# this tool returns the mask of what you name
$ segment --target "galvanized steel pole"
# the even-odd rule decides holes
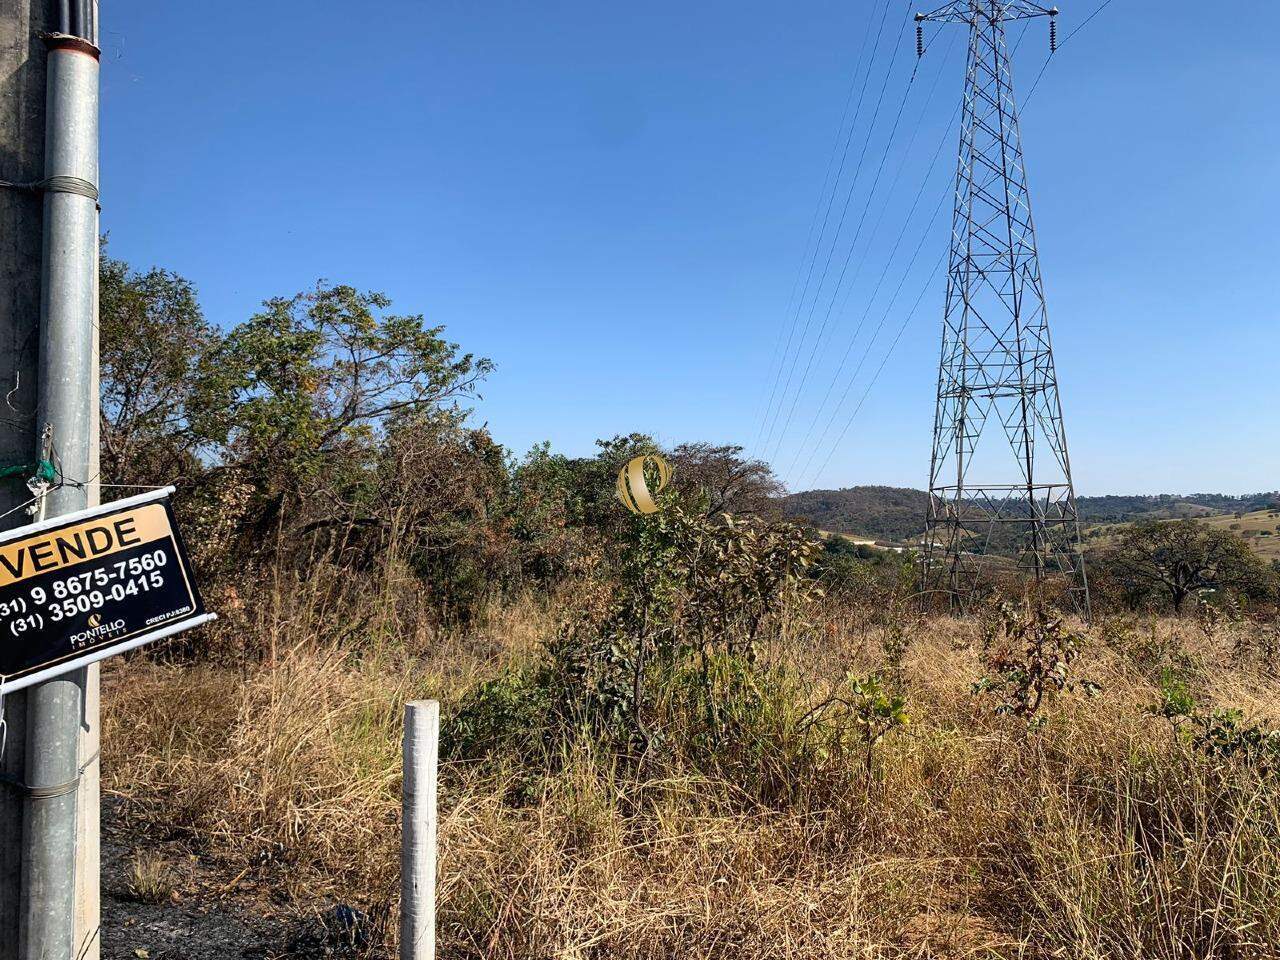
[[[0,339],[0,410],[0,464],[28,463],[40,436],[36,421],[43,215],[41,194],[33,191],[0,187]],[[30,183],[43,178],[47,53],[38,35],[55,29],[52,5],[42,0],[0,3],[0,179],[9,183]],[[3,716],[7,729],[0,770],[0,868],[0,960],[17,960],[20,925],[22,837],[25,797],[14,785],[25,780],[26,690],[4,697]],[[17,481],[0,485],[0,530],[31,522],[20,506],[31,497],[25,485]]]
[[[97,295],[98,49],[88,38],[59,33],[48,35],[43,269],[38,423],[51,426],[56,461],[65,481],[46,495],[45,514],[52,517],[86,507],[94,401],[94,315]],[[25,960],[70,960],[74,957],[75,873],[80,728],[84,718],[85,671],[79,670],[32,688],[27,698],[27,798],[24,837],[22,926],[19,956]]]

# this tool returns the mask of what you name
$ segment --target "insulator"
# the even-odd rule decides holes
[[[916,45],[918,58],[923,56],[925,51],[924,44],[923,24],[917,22],[916,29]]]
[[[1056,52],[1057,46],[1057,23],[1056,19],[1050,18],[1050,27],[1049,40],[1051,53]]]

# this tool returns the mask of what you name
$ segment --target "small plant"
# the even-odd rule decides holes
[[[157,852],[139,849],[134,853],[129,876],[129,893],[136,900],[146,903],[161,903],[171,900],[176,892],[176,878],[173,867]]]
[[[911,636],[907,620],[902,614],[894,617],[890,623],[884,627],[881,638],[881,645],[885,670],[892,687],[900,692],[905,687],[905,658],[910,645]]]
[[[862,754],[865,780],[869,787],[873,776],[875,749],[889,733],[908,724],[910,719],[906,711],[906,699],[902,694],[892,692],[881,676],[874,674],[863,677],[847,671],[841,690],[811,709],[800,722],[801,728],[809,728],[823,716],[838,728],[842,720],[851,724],[856,731]]]
[[[1079,655],[1082,635],[1066,628],[1061,617],[1039,605],[1016,605],[1004,600],[984,622],[982,659],[989,672],[973,684],[974,693],[989,693],[999,698],[996,713],[1009,714],[1025,719],[1029,726],[1043,723],[1036,716],[1046,697],[1060,692],[1078,689],[1090,696],[1095,695],[1101,688],[1092,680],[1072,678],[1070,668]]]
[[[1204,597],[1197,598],[1196,607],[1196,622],[1206,639],[1214,639],[1220,628],[1238,624],[1243,619],[1239,604],[1231,594],[1221,598],[1215,597],[1216,603]]]
[[[455,712],[446,721],[441,737],[450,755],[456,758],[471,758],[487,755],[517,743],[528,745],[531,738],[538,740],[545,725],[548,706],[546,692],[522,673],[510,672],[491,680],[483,681],[466,693]]]
[[[1275,623],[1265,624],[1255,623],[1244,629],[1236,632],[1232,651],[1235,662],[1244,663],[1252,660],[1265,671],[1273,675],[1277,673],[1280,662],[1280,624]]]
[[[1184,721],[1193,715],[1196,709],[1196,702],[1185,679],[1173,670],[1165,669],[1161,674],[1159,685],[1160,701],[1148,707],[1148,712],[1166,719],[1176,732]]]
[[[1247,724],[1243,712],[1235,707],[1208,711],[1200,709],[1186,682],[1172,671],[1166,671],[1160,680],[1160,701],[1148,707],[1148,712],[1166,718],[1175,736],[1209,759],[1219,761],[1240,760],[1269,774],[1280,764],[1280,732],[1260,724]]]
[[[869,784],[872,776],[875,747],[893,730],[906,725],[910,721],[905,709],[905,698],[900,694],[891,693],[879,676],[858,677],[850,673],[846,675],[852,718],[860,733],[863,747],[865,777]]]

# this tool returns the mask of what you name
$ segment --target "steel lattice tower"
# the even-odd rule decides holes
[[[970,33],[936,406],[924,556],[926,589],[948,593],[954,605],[965,607],[975,586],[981,554],[1015,555],[1022,568],[1038,582],[1053,579],[1063,582],[1076,609],[1088,613],[1088,592],[1080,546],[1079,525],[1030,204],[1005,28],[1006,21],[1056,16],[1057,10],[1021,0],[954,0],[928,14],[918,14],[918,52],[923,53],[923,21],[967,24]],[[1056,42],[1055,21],[1051,20],[1051,46]]]

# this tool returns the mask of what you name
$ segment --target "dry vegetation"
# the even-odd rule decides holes
[[[1264,726],[1279,723],[1275,627],[1215,619],[1108,618],[1082,636],[1066,670],[1101,687],[1050,692],[1034,716],[996,710],[1002,694],[973,692],[993,661],[977,622],[886,615],[830,599],[788,612],[761,645],[757,688],[734,736],[714,751],[698,751],[693,709],[666,692],[656,705],[670,739],[638,764],[585,733],[542,744],[533,730],[510,748],[446,762],[442,769],[441,956],[490,958],[879,957],[1280,957],[1280,788]],[[478,681],[521,670],[580,604],[569,589],[551,600],[506,602],[466,631],[436,629],[409,581],[390,574],[362,593],[315,572],[304,579],[267,578],[254,596],[225,597],[215,662],[179,664],[137,658],[106,673],[106,773],[128,816],[152,829],[174,830],[235,873],[264,877],[287,896],[327,895],[382,917],[393,915],[398,871],[398,721],[405,698],[438,697],[451,715]],[[873,744],[873,774],[864,772],[865,728],[856,709],[811,709],[847,687],[847,672],[878,677],[904,697],[909,721]],[[1245,712],[1208,737],[1213,708]]]
[[[921,582],[912,555],[876,551],[772,521],[780,488],[769,467],[736,447],[692,442],[667,451],[641,433],[600,440],[594,456],[503,449],[464,409],[493,365],[450,342],[420,314],[392,314],[387,297],[340,284],[266,301],[260,312],[227,330],[204,321],[190,283],[162,269],[139,273],[108,257],[102,260],[103,479],[110,484],[178,485],[180,518],[218,626],[106,669],[106,775],[139,848],[128,884],[136,901],[201,898],[172,866],[191,852],[215,874],[215,896],[266,896],[271,912],[342,902],[370,919],[354,942],[373,955],[392,945],[397,889],[400,716],[406,698],[438,697],[445,705],[440,937],[443,958],[770,958],[880,957],[1259,958],[1280,956],[1280,719],[1277,715],[1280,575],[1226,534],[1195,524],[1139,524],[1088,557],[1099,608],[1153,612],[1103,618],[1085,633],[1015,603],[969,621],[919,620],[907,598]],[[675,471],[657,516],[634,518],[615,501],[615,476],[634,457],[662,452]],[[992,592],[1017,590],[1008,556],[986,559]]]
[[[1269,559],[1280,559],[1280,511],[1273,509],[1265,509],[1251,512],[1235,514],[1231,513],[1218,515],[1206,518],[1204,522],[1211,527],[1228,530],[1245,539],[1249,546],[1262,557]]]

